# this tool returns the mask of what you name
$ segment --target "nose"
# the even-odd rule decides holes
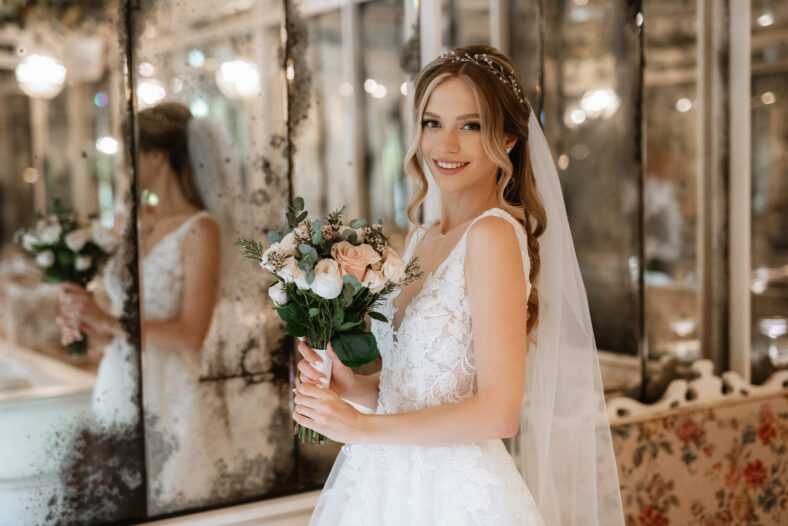
[[[457,130],[450,128],[446,128],[441,135],[440,142],[440,151],[448,153],[454,153],[458,152],[460,148],[459,143],[459,138]]]

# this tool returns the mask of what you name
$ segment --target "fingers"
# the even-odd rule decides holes
[[[312,367],[306,359],[303,359],[298,362],[297,367],[301,374],[302,382],[304,378],[305,378],[314,382],[318,382],[325,377],[325,376]]]
[[[306,360],[308,360],[310,364],[316,363],[320,363],[321,359],[314,351],[309,345],[302,341],[298,345],[298,350]]]

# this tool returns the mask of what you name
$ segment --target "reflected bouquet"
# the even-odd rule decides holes
[[[71,281],[84,287],[92,280],[115,249],[117,242],[113,235],[96,219],[85,222],[80,220],[75,212],[65,210],[59,201],[55,201],[53,207],[54,213],[46,216],[37,216],[31,227],[19,229],[14,236],[14,240],[35,257],[36,263],[43,271],[42,282],[49,283]],[[68,344],[66,351],[70,354],[84,355],[87,350],[87,337],[81,333],[81,339]]]
[[[305,336],[308,343],[321,358],[322,387],[327,388],[330,382],[331,362],[326,350],[328,343],[345,366],[357,368],[378,358],[378,349],[374,335],[366,331],[365,315],[385,323],[387,318],[373,309],[394,290],[419,278],[422,274],[415,257],[405,264],[389,245],[380,222],[369,226],[365,219],[355,219],[346,224],[342,223],[345,207],[330,214],[324,221],[307,219],[303,198],[298,197],[287,211],[288,228],[285,232],[269,231],[270,248],[264,250],[261,243],[247,239],[236,240],[246,256],[259,262],[262,268],[275,275],[278,281],[268,289],[280,318],[285,321],[287,333],[296,337]],[[328,438],[296,424],[296,431],[302,443],[307,441],[325,444]]]

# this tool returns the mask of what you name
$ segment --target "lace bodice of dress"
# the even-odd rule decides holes
[[[177,316],[180,311],[183,293],[184,279],[184,271],[182,255],[182,244],[189,227],[193,222],[202,217],[208,215],[207,211],[200,211],[186,220],[178,227],[163,238],[143,260],[143,308],[145,319],[157,321],[171,319]],[[113,315],[120,316],[125,297],[123,260],[117,252],[108,262],[105,271],[105,285],[107,293],[112,302]]]
[[[522,257],[528,295],[531,286],[528,277],[530,269],[525,229],[515,218],[502,209],[493,208],[474,219],[452,251],[438,267],[424,279],[422,288],[407,306],[398,331],[392,325],[395,309],[392,301],[400,292],[395,291],[379,309],[389,322],[372,321],[372,331],[376,337],[382,358],[382,365],[377,413],[397,413],[460,401],[474,395],[477,390],[471,319],[464,272],[464,266],[468,230],[482,217],[492,215],[504,218],[512,224],[516,230]],[[413,235],[403,258],[407,262],[413,257],[414,247],[418,245],[427,230],[421,226]]]
[[[158,321],[171,319],[177,316],[181,309],[184,283],[184,269],[182,253],[182,244],[189,227],[198,219],[207,215],[207,211],[200,211],[186,220],[178,227],[163,238],[143,260],[143,273],[142,288],[143,310],[146,320]]]

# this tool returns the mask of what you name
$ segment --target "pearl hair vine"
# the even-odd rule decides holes
[[[488,57],[485,53],[471,55],[467,53],[463,55],[457,55],[451,50],[440,55],[440,58],[449,60],[455,62],[463,62],[472,63],[492,71],[498,78],[512,89],[521,104],[527,104],[518,84],[513,69],[508,75],[502,66]]]

